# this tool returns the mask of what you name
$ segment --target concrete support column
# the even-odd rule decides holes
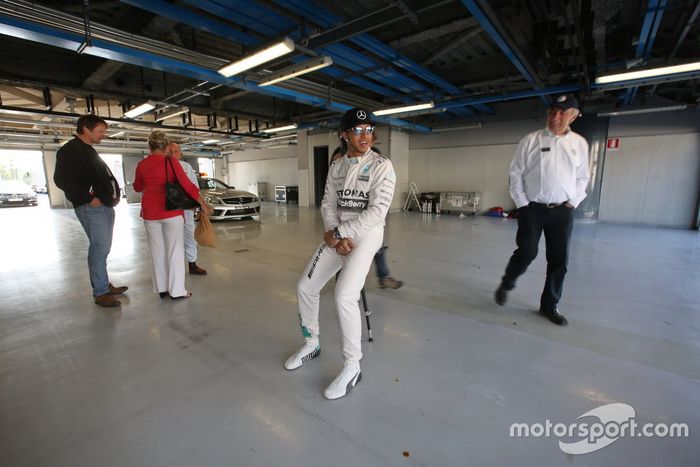
[[[312,199],[312,190],[308,188],[313,185],[313,171],[309,172],[309,154],[313,152],[309,147],[308,131],[297,131],[297,144],[296,148],[297,166],[298,173],[297,174],[298,186],[299,206],[309,206],[314,204]],[[267,188],[271,194],[271,198],[274,199],[274,191],[275,187],[273,186]]]
[[[51,208],[72,208],[72,204],[66,198],[63,191],[56,186],[53,179],[56,165],[56,151],[49,151],[45,150],[43,153],[43,161],[47,185],[47,189]]]
[[[397,129],[391,128],[389,136],[389,143],[388,154],[392,162],[397,177],[394,198],[390,209],[401,209],[408,195],[409,189],[409,133]]]

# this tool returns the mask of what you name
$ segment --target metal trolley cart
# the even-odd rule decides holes
[[[275,186],[275,201],[278,203],[283,203],[287,204],[291,203],[298,204],[298,186]]]
[[[441,212],[446,213],[454,212],[475,215],[480,211],[480,192],[440,192],[440,204],[439,208]]]

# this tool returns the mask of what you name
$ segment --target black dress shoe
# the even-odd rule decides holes
[[[165,298],[165,297],[169,296],[169,292],[165,291],[167,292],[159,292],[159,295],[161,299]]]
[[[508,291],[501,284],[495,292],[494,297],[496,303],[501,306],[505,305],[506,301],[507,301]]]
[[[564,326],[568,324],[567,319],[560,313],[556,307],[551,308],[547,307],[545,308],[541,308],[540,311],[543,314],[552,322],[557,325]]]

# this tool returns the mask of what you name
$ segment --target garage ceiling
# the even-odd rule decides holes
[[[192,112],[164,122],[170,126],[186,127],[179,133],[192,141],[211,138],[205,130],[217,131],[224,142],[201,150],[220,151],[223,143],[234,145],[268,138],[263,128],[293,122],[304,128],[334,127],[342,111],[359,104],[374,109],[434,100],[435,109],[383,119],[385,123],[413,131],[427,132],[434,128],[540,114],[550,95],[564,90],[582,94],[587,111],[666,105],[696,105],[699,94],[697,72],[684,75],[682,79],[633,82],[605,87],[594,84],[597,75],[698,61],[699,0],[496,0],[356,0],[351,2],[286,0],[189,0],[167,1],[57,0],[53,1],[0,1],[0,93],[3,109],[18,107],[36,112],[13,117],[50,122],[71,121],[55,112],[80,113],[93,110],[103,116],[121,120],[124,110],[151,99],[162,112],[186,105]],[[286,36],[297,44],[293,53],[228,79],[216,72],[220,67]],[[333,66],[269,86],[258,86],[258,81],[282,68],[319,56],[332,57]],[[17,123],[0,122],[4,132],[41,130]],[[135,129],[134,125],[115,123],[114,128]],[[154,121],[152,112],[139,120]],[[63,130],[53,126],[54,136]]]

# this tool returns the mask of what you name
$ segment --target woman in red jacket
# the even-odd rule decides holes
[[[184,214],[183,210],[165,210],[166,162],[165,150],[170,142],[163,131],[157,130],[149,136],[148,143],[151,154],[137,164],[133,185],[134,191],[143,192],[141,212],[145,227],[152,259],[154,291],[159,293],[162,298],[169,294],[173,298],[186,298],[192,295],[185,288],[185,265],[183,236]],[[211,215],[212,210],[200,195],[198,187],[191,183],[178,161],[175,160],[173,164],[167,163],[167,181],[176,180],[193,199],[197,199],[203,211]]]

